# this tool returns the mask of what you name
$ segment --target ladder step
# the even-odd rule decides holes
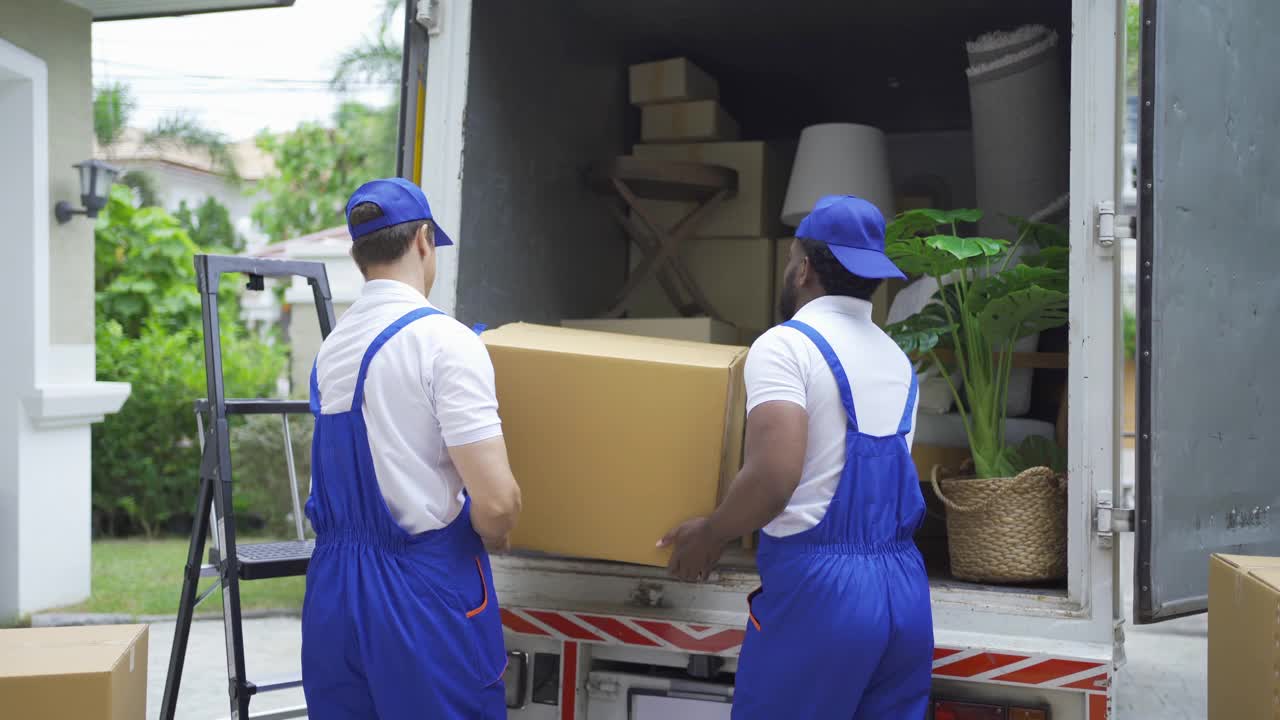
[[[302,685],[302,680],[300,676],[283,676],[272,677],[260,682],[253,682],[254,690],[254,694],[260,694],[301,687]]]
[[[300,576],[305,575],[315,544],[314,540],[295,541],[248,544],[238,544],[236,549],[239,562],[239,578],[246,580],[253,580]],[[211,564],[220,565],[220,557],[217,549],[211,549],[209,554]]]
[[[279,709],[277,710],[265,711],[259,714],[250,714],[250,720],[289,720],[295,718],[304,718],[308,716],[307,707],[306,705]]]

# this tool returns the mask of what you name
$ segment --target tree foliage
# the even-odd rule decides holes
[[[187,233],[196,246],[207,252],[227,254],[236,254],[245,250],[246,240],[236,230],[230,216],[230,211],[214,197],[208,195],[203,202],[192,209],[185,200],[181,201],[177,210],[173,213],[175,218]]]
[[[257,145],[274,158],[275,172],[262,180],[259,186],[265,197],[251,212],[255,223],[275,242],[343,224],[346,199],[358,185],[370,179],[394,175],[397,122],[396,107],[375,108],[356,102],[346,102],[339,107],[330,126],[307,122],[285,135],[260,134]]]
[[[117,184],[95,227],[95,264],[97,368],[100,379],[131,382],[133,391],[121,411],[93,427],[93,507],[98,524],[110,532],[141,531],[153,536],[171,520],[190,515],[199,462],[191,402],[205,395],[199,292],[195,284],[194,256],[199,249],[179,221],[160,207],[136,208],[129,188]],[[282,347],[250,337],[238,324],[236,284],[228,278],[219,290],[225,382],[229,396],[272,396],[286,366]]]
[[[137,104],[128,85],[118,82],[101,85],[95,92],[93,102],[94,132],[99,145],[106,147],[112,145],[119,140],[136,109]]]

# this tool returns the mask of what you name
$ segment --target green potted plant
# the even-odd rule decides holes
[[[1065,495],[1063,451],[1049,439],[1034,437],[1015,447],[1006,442],[1007,396],[1017,340],[1064,325],[1068,320],[1067,236],[1063,228],[1011,218],[1018,230],[1014,241],[965,235],[959,229],[982,218],[979,210],[912,210],[899,215],[886,229],[886,252],[907,275],[933,277],[939,288],[923,311],[886,329],[909,355],[934,368],[948,383],[967,434],[976,477],[933,482],[946,507],[953,574],[968,580],[1013,582],[1054,579],[1065,572]],[[1024,556],[1010,564],[1006,555]]]

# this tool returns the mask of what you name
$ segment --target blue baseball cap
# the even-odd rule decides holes
[[[852,196],[839,196],[834,195],[821,198],[799,226],[796,233],[797,237],[827,244],[835,258],[850,272],[860,277],[872,279],[897,278],[905,279],[906,275],[885,255],[885,219],[875,205],[863,199]]]
[[[370,181],[360,186],[351,196],[345,210],[350,234],[353,241],[377,230],[407,222],[422,220],[431,220],[434,226],[434,245],[438,247],[453,245],[452,241],[435,220],[427,200],[420,187],[404,178],[395,177]],[[382,216],[356,226],[350,224],[351,209],[362,203],[372,203],[382,210]]]

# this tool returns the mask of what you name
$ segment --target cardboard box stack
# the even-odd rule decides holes
[[[495,368],[497,392],[512,468],[522,487],[524,509],[511,543],[520,549],[665,567],[669,553],[654,546],[661,535],[684,520],[711,512],[741,465],[745,400],[742,377],[746,348],[514,323],[482,334]]]
[[[766,237],[756,238],[704,238],[690,239],[681,248],[682,259],[708,300],[725,321],[736,328],[762,331],[772,325],[774,316],[773,302],[774,250],[773,241]],[[678,312],[657,280],[651,278],[636,290],[628,307],[632,317],[643,318],[670,317]],[[633,253],[633,263],[638,264],[640,258]]]
[[[649,143],[711,141],[728,141],[737,139],[739,131],[737,123],[715,99],[647,106],[641,109],[641,136],[643,141]]]
[[[1209,587],[1208,692],[1208,717],[1212,720],[1243,718],[1272,718],[1280,712],[1280,558],[1215,555],[1210,558]]]
[[[677,162],[697,162],[729,167],[738,172],[738,190],[707,216],[682,247],[683,261],[722,319],[733,326],[737,343],[748,344],[774,323],[775,271],[773,239],[785,233],[779,219],[795,150],[795,142],[738,141],[739,127],[719,103],[718,82],[687,59],[680,58],[631,66],[631,103],[641,108],[642,143],[632,149],[636,157]],[[679,314],[656,279],[651,277],[634,295],[627,309],[630,317],[644,319],[668,317]],[[644,200],[642,210],[658,224],[671,228],[694,207],[688,203]],[[633,253],[633,266],[639,264],[639,253]]]
[[[49,720],[143,720],[146,714],[148,655],[148,628],[144,625],[121,625],[2,630],[0,636],[0,716]]]

